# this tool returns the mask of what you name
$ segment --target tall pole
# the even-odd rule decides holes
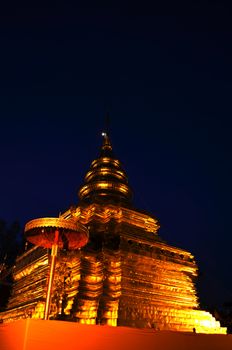
[[[46,298],[45,311],[44,319],[47,320],[49,319],[50,307],[51,295],[53,280],[54,276],[55,266],[58,248],[59,232],[59,231],[57,228],[55,232],[54,243],[52,244],[51,253],[51,263],[50,268],[48,285]]]

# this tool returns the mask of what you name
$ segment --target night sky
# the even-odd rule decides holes
[[[227,301],[232,301],[231,222],[232,175],[231,160],[232,32],[232,7],[222,0],[200,1],[161,1],[162,5],[151,5],[144,2],[100,2],[71,6],[68,1],[63,5],[48,8],[36,7],[13,7],[0,12],[0,97],[0,140],[1,164],[0,187],[0,218],[6,220],[9,225],[15,220],[19,220],[21,226],[33,218],[56,215],[78,202],[77,193],[92,160],[98,156],[102,140],[101,133],[105,127],[105,114],[110,112],[110,134],[115,154],[123,164],[133,190],[135,207],[149,212],[158,218],[161,225],[160,236],[167,242],[190,251],[195,255],[199,268],[199,291],[200,299],[204,305],[219,305]]]

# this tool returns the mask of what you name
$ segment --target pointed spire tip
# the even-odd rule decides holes
[[[100,134],[104,137],[103,138],[102,150],[110,150],[110,151],[112,150],[112,146],[107,132],[103,132]]]

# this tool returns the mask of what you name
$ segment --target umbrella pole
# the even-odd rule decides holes
[[[53,244],[51,250],[51,263],[50,268],[48,285],[46,299],[45,310],[44,319],[47,320],[49,319],[50,307],[51,294],[53,281],[55,268],[57,253],[58,249],[59,231],[60,230],[56,230],[55,233],[54,243]]]

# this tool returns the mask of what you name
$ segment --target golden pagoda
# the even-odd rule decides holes
[[[159,223],[157,219],[144,211],[139,211],[133,207],[132,194],[126,174],[119,160],[115,158],[108,135],[103,133],[103,144],[98,158],[93,161],[85,177],[83,186],[79,189],[79,204],[61,214],[60,219],[79,223],[88,230],[89,238],[88,243],[83,247],[72,251],[65,245],[58,252],[53,284],[48,318],[68,320],[83,324],[121,326],[144,328],[153,328],[158,330],[193,331],[200,333],[226,333],[226,328],[220,327],[220,323],[208,312],[200,310],[194,282],[197,275],[197,267],[192,254],[182,249],[168,245],[158,235]],[[45,318],[45,303],[48,284],[48,273],[51,262],[50,249],[33,246],[17,258],[13,273],[14,284],[6,310],[0,314],[0,318],[5,322],[26,318],[41,319]]]

